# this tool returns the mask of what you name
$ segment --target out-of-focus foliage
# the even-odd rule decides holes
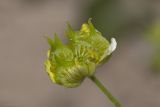
[[[151,16],[149,11],[148,10],[147,6],[141,6],[144,8],[138,7],[140,8],[130,8],[130,6],[126,4],[128,3],[123,3],[122,1],[114,0],[95,0],[92,5],[91,5],[87,14],[88,15],[89,13],[89,17],[91,17],[95,20],[92,22],[97,22],[95,23],[94,23],[97,27],[99,29],[104,33],[104,36],[114,35],[117,36],[118,34],[118,37],[123,35],[124,36],[122,33],[129,32],[129,31],[133,31],[138,28],[143,29],[141,28],[145,28],[146,24],[148,24]]]
[[[158,52],[157,52],[153,59],[152,66],[153,70],[160,73],[160,51]]]
[[[156,71],[160,72],[160,23],[154,23],[149,29],[147,33],[149,39],[155,48],[156,52],[155,50],[155,54],[153,58],[152,65],[153,70]]]
[[[147,33],[149,38],[154,45],[155,47],[160,48],[160,23],[156,23],[152,25],[150,26],[152,27],[150,27],[148,32]]]

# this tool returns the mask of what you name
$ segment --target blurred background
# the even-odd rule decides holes
[[[79,29],[81,24],[87,21],[91,17],[93,22],[98,30],[107,38],[115,37],[118,42],[118,46],[109,62],[97,69],[97,76],[102,82],[120,101],[124,107],[160,107],[160,31],[160,0],[0,0],[0,107],[114,107],[111,103],[92,82],[88,78],[82,84],[82,85],[76,88],[68,89],[58,85],[52,84],[46,72],[45,72],[43,63],[46,59],[46,53],[49,47],[44,37],[47,34],[53,37],[53,33],[57,32],[57,33],[64,42],[66,41],[65,33],[66,29],[66,23],[68,20],[75,30]]]

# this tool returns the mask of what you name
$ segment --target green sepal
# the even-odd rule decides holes
[[[55,32],[54,39],[54,43],[55,49],[57,49],[65,46],[60,39],[56,33]]]
[[[45,39],[46,37],[47,41],[51,48],[50,50],[53,51],[54,47],[54,39],[53,41],[50,37],[46,36]]]
[[[75,32],[69,23],[68,21],[67,23],[67,29],[66,34],[67,32],[67,37],[68,37],[70,41],[74,41],[75,39]]]
[[[91,21],[93,19],[89,18],[88,23],[88,24],[90,31],[90,32],[93,37],[96,32],[96,30],[94,26]]]

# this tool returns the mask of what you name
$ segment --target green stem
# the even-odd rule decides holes
[[[90,76],[92,77],[89,77],[99,88],[109,99],[115,106],[116,107],[122,107],[118,100],[107,90],[104,86],[95,76]]]

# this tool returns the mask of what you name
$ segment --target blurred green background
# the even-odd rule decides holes
[[[116,37],[118,44],[117,49],[108,63],[97,69],[97,76],[120,101],[123,105],[123,107],[160,107],[160,38],[160,0],[80,0],[5,0],[0,0],[0,69],[0,107],[114,107],[111,103],[90,80],[86,79],[80,87],[69,89],[53,84],[50,81],[47,74],[44,69],[43,63],[46,59],[46,53],[49,47],[44,37],[47,33],[52,38],[55,31],[65,43],[67,41],[65,35],[66,27],[66,23],[68,20],[75,30],[79,29],[82,23],[86,22],[88,18],[92,18],[92,21],[96,27],[109,41],[111,37]]]

